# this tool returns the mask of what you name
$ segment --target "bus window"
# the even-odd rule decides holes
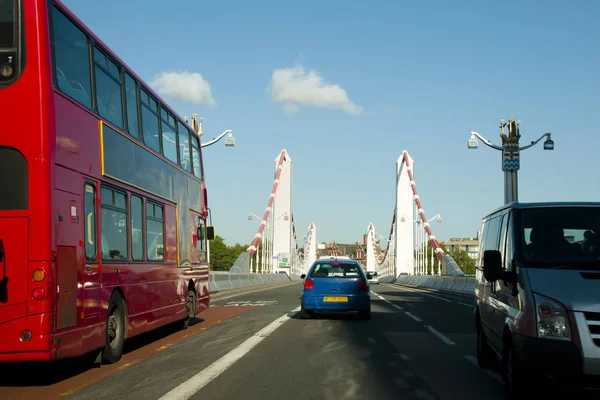
[[[164,219],[162,206],[148,201],[146,203],[146,232],[147,254],[148,261],[153,261],[164,260],[164,225],[163,223]]]
[[[199,217],[198,220],[198,247],[200,255],[200,262],[207,262],[207,256],[206,233],[206,223],[203,218]]]
[[[180,163],[181,167],[185,169],[186,171],[191,172],[190,153],[189,132],[184,124],[183,125],[180,121],[178,125],[179,147],[179,151]]]
[[[161,108],[162,114],[162,132],[163,154],[171,161],[177,164],[178,160],[177,151],[176,125],[176,121],[174,117],[163,108]]]
[[[53,10],[53,22],[55,66],[58,89],[81,104],[88,108],[92,108],[90,64],[88,44],[88,36],[74,24],[59,10],[55,7]]]
[[[102,258],[105,260],[122,260],[128,258],[127,217],[126,196],[124,193],[105,187],[101,187],[101,234],[102,244],[101,242]]]
[[[96,216],[95,187],[91,184],[86,184],[84,194],[84,211],[85,219],[84,223],[85,227],[85,255],[88,260],[95,260],[97,256],[96,233]]]
[[[125,91],[127,114],[127,119],[128,131],[130,135],[136,138],[139,138],[139,134],[138,109],[138,99],[137,84],[133,77],[129,73],[125,73]]]
[[[133,260],[138,261],[143,260],[143,203],[142,198],[132,195],[130,207],[131,218],[132,256]]]
[[[148,94],[145,90],[140,90],[141,100],[142,124],[144,143],[155,151],[161,154],[160,147],[159,128],[158,109],[156,100]]]
[[[197,178],[202,179],[202,169],[200,153],[198,141],[198,136],[191,134],[192,151],[192,155],[193,173]]]
[[[123,128],[123,112],[119,66],[108,57],[96,46],[94,50],[95,72],[95,82],[97,101],[97,109],[100,116],[105,118],[119,128]]]

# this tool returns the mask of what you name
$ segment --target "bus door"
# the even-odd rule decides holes
[[[79,290],[78,286],[79,262],[83,256],[83,250],[80,244],[81,208],[81,194],[61,189],[55,189],[54,194],[56,245],[56,275],[57,279],[56,298],[56,328],[59,330],[77,325],[78,320],[77,316],[78,296]]]
[[[101,316],[101,268],[99,261],[98,240],[98,201],[97,190],[98,186],[96,182],[85,180],[83,186],[83,191],[84,195],[83,204],[84,223],[83,230],[83,246],[84,252],[80,266],[81,270],[82,296],[82,302],[83,306],[82,313],[84,319],[93,318],[97,318]]]
[[[192,238],[192,242],[190,248],[190,260],[192,264],[196,264],[200,263],[207,264],[206,231],[206,224],[204,218],[202,218],[201,214],[190,209],[188,212],[189,218],[189,231]]]

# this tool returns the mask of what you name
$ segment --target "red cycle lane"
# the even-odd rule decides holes
[[[125,353],[119,362],[111,365],[93,365],[90,361],[76,360],[66,360],[40,365],[7,364],[0,366],[0,399],[6,400],[51,399],[59,399],[64,398],[92,384],[114,375],[127,368],[133,367],[138,363],[150,357],[158,352],[163,351],[191,336],[199,334],[214,326],[230,320],[259,306],[248,305],[244,306],[214,306],[199,314],[199,318],[191,322],[187,330],[175,330],[171,327],[164,327],[152,332],[130,339],[126,344]]]

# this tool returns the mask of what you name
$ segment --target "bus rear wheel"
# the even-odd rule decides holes
[[[118,362],[121,358],[124,346],[126,326],[125,315],[125,302],[122,297],[118,292],[113,292],[108,307],[105,337],[105,345],[102,351],[101,355],[103,363],[110,364]]]
[[[196,293],[190,289],[187,294],[186,307],[186,312],[187,314],[185,319],[181,321],[181,329],[184,330],[188,328],[190,320],[196,315],[196,310],[197,306],[196,299]]]

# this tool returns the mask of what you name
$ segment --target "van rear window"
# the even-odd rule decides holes
[[[357,264],[351,263],[345,263],[339,262],[337,263],[325,263],[317,264],[314,268],[310,276],[317,278],[355,278],[363,276],[362,272],[360,268]]]

